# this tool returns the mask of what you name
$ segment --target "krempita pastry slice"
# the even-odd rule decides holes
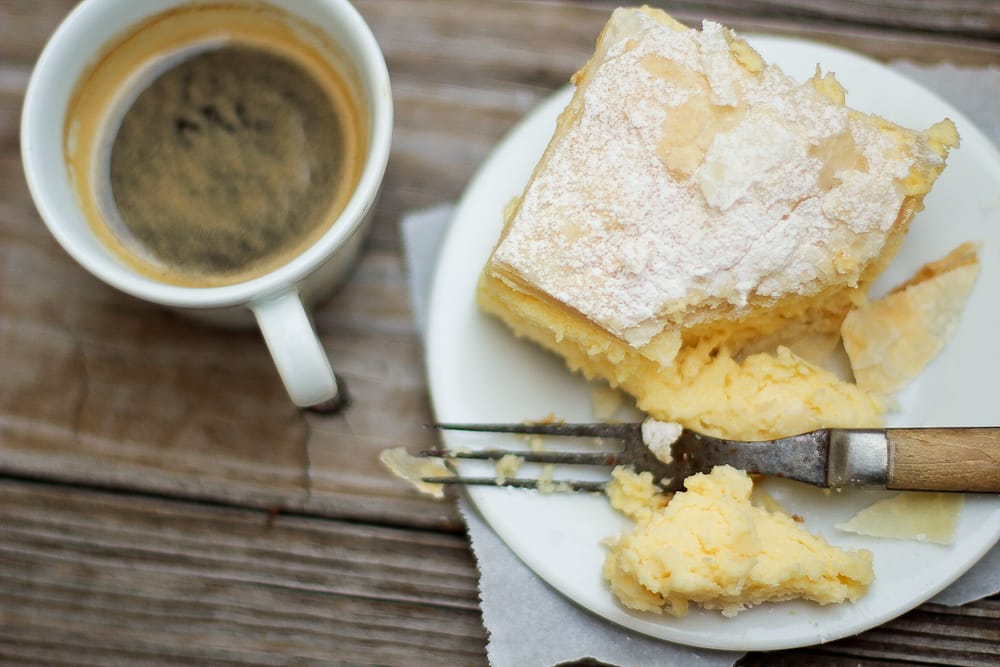
[[[920,133],[845,107],[845,92],[831,73],[796,82],[721,25],[706,20],[701,31],[689,29],[657,9],[616,9],[600,36],[592,59],[572,78],[577,88],[522,196],[507,207],[503,232],[482,274],[477,295],[483,309],[500,317],[517,333],[563,356],[571,368],[606,380],[635,396],[639,407],[655,417],[729,437],[769,437],[822,426],[877,424],[884,402],[794,353],[796,339],[829,333],[834,342],[842,319],[891,259],[959,136],[947,119]]]

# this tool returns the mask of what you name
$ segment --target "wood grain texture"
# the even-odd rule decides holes
[[[478,616],[474,569],[454,504],[424,499],[383,471],[376,456],[385,446],[425,447],[434,437],[420,426],[431,418],[420,339],[410,312],[397,222],[409,210],[456,199],[492,146],[533,106],[565,82],[590,54],[612,3],[433,0],[357,0],[386,54],[396,107],[396,126],[383,195],[365,254],[351,281],[315,313],[320,336],[354,400],[346,414],[326,419],[291,407],[258,333],[212,329],[122,295],[89,276],[58,247],[40,221],[23,182],[18,147],[19,112],[31,68],[48,36],[75,0],[0,0],[0,662],[7,664],[484,664],[485,635]],[[1000,66],[999,4],[986,0],[721,0],[659,3],[689,24],[712,17],[745,32],[797,35],[851,48],[876,58]],[[958,609],[927,606],[858,637],[811,649],[749,656],[747,665],[995,664],[1000,648],[1000,600],[994,598]],[[268,509],[294,511],[267,528]]]
[[[909,0],[812,0],[806,3],[799,0],[711,0],[707,2],[690,2],[682,0],[669,2],[672,12],[718,13],[745,16],[752,20],[761,17],[779,17],[797,22],[812,21],[816,22],[827,21],[835,24],[865,26],[884,31],[888,29],[929,33],[941,32],[953,36],[991,40],[1000,39],[1000,7],[996,3],[966,2],[959,0],[928,0],[920,3]]]
[[[887,487],[894,489],[937,491],[990,492],[1000,494],[1000,428],[971,427],[967,428],[899,428],[886,430],[888,453]]]
[[[0,662],[5,665],[190,664],[292,664],[485,665],[483,629],[477,603],[476,575],[465,537],[284,515],[270,519],[266,512],[81,491],[51,485],[0,482]]]

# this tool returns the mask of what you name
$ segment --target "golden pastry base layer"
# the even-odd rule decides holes
[[[611,335],[579,315],[555,305],[539,295],[530,294],[494,276],[484,275],[479,285],[479,304],[484,310],[500,317],[515,333],[563,357],[569,368],[591,379],[602,379],[634,396],[640,409],[656,419],[678,422],[704,433],[737,439],[764,439],[802,432],[826,426],[878,427],[885,405],[882,398],[868,394],[791,351],[788,346],[775,346],[773,352],[757,352],[741,358],[739,351],[750,342],[738,324],[727,333],[721,323],[715,323],[716,334],[704,337],[686,336],[673,362],[665,366]],[[831,329],[834,334],[847,308],[839,307],[827,312],[817,311],[817,317],[837,323]],[[783,320],[775,319],[770,323],[779,327]],[[764,326],[764,318],[757,318],[757,324]]]
[[[765,439],[826,427],[872,427],[880,425],[886,404],[882,397],[869,394],[818,365],[837,343],[841,324],[848,311],[863,299],[868,286],[893,258],[915,212],[921,207],[922,197],[907,197],[882,256],[866,269],[863,282],[856,287],[832,284],[816,296],[790,296],[777,303],[760,303],[750,315],[737,320],[714,318],[711,307],[702,306],[700,325],[681,331],[679,349],[671,341],[676,331],[665,332],[640,349],[633,347],[569,308],[490,264],[480,278],[477,297],[481,308],[505,321],[515,333],[563,357],[569,368],[591,379],[602,379],[634,396],[640,409],[657,419],[678,422],[705,433],[739,439]]]

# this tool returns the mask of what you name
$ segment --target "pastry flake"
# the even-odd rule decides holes
[[[917,376],[938,353],[955,330],[979,272],[977,245],[966,242],[942,259],[925,265],[910,279],[883,297],[852,310],[845,318],[841,331],[857,384],[868,391],[883,394],[893,393]]]

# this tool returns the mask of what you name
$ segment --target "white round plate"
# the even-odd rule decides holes
[[[875,582],[858,603],[822,606],[800,601],[761,605],[731,618],[695,609],[685,618],[631,612],[618,604],[600,577],[604,554],[601,540],[629,526],[600,495],[546,494],[502,488],[472,488],[468,493],[483,516],[512,550],[536,573],[570,599],[604,618],[647,635],[691,646],[738,650],[774,650],[824,642],[872,628],[922,603],[954,581],[994,545],[1000,535],[1000,498],[967,495],[954,543],[947,546],[860,537],[839,532],[834,526],[888,493],[875,491],[826,494],[805,485],[767,480],[767,490],[791,511],[803,516],[806,527],[842,547],[870,549],[874,554]],[[768,62],[777,63],[799,81],[809,77],[817,63],[836,74],[848,91],[848,105],[914,128],[925,128],[946,116],[955,120],[963,139],[913,223],[904,246],[876,289],[904,280],[921,264],[942,257],[962,241],[983,241],[982,271],[957,331],[944,350],[900,397],[901,409],[890,416],[890,425],[992,425],[1000,414],[996,385],[1000,372],[995,336],[1000,327],[996,293],[1000,278],[1000,153],[970,122],[943,100],[873,60],[833,47],[786,38],[762,37],[749,39]],[[427,348],[429,378],[436,418],[448,422],[519,421],[553,415],[569,420],[592,421],[591,387],[582,378],[567,371],[560,359],[514,337],[504,325],[478,311],[474,299],[477,278],[501,230],[503,205],[521,192],[554,129],[555,120],[572,93],[567,88],[552,96],[524,119],[497,147],[469,184],[440,253],[431,295]],[[448,444],[508,446],[518,441],[502,436],[448,434]],[[462,472],[477,471],[470,463]]]

